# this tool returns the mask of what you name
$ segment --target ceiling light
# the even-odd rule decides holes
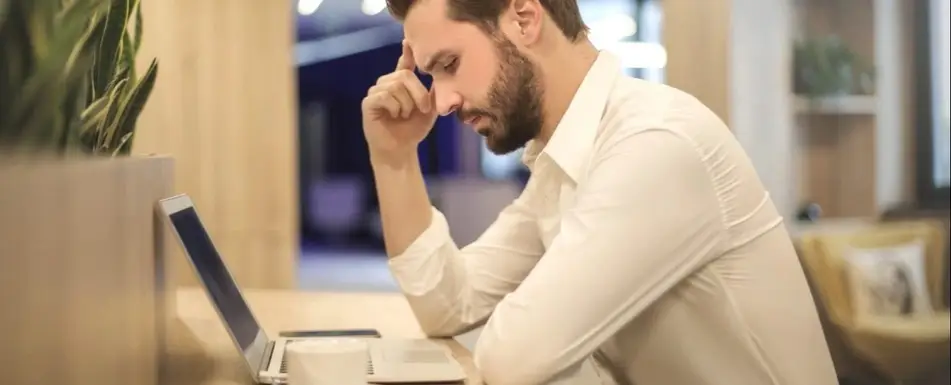
[[[386,0],[363,0],[361,7],[363,13],[370,16],[378,14],[383,11],[386,7]]]
[[[311,15],[318,9],[321,4],[323,0],[298,0],[298,10],[299,14],[306,16]]]

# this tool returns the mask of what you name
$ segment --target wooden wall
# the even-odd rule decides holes
[[[706,104],[725,121],[730,121],[730,53],[731,0],[662,0],[663,28],[662,38],[668,54],[668,61],[665,71],[666,83],[690,93]]]
[[[839,35],[864,61],[875,66],[875,89],[873,95],[837,97],[826,108],[800,107],[797,116],[801,147],[800,195],[802,199],[819,203],[828,216],[843,217],[876,216],[887,208],[911,199],[914,173],[912,150],[913,117],[912,36],[911,4],[899,0],[799,0],[799,27],[805,36]]]
[[[780,209],[787,218],[792,218],[802,202],[818,202],[828,215],[836,217],[870,216],[911,198],[913,187],[913,118],[914,99],[912,66],[911,3],[901,0],[775,0],[767,2],[752,0],[664,0],[664,43],[668,52],[667,82],[698,97],[727,122],[750,156]],[[877,95],[838,98],[814,105],[793,94],[793,44],[798,36],[838,34],[860,55],[876,66]]]
[[[160,66],[157,85],[139,124],[134,150],[138,154],[158,153],[171,155],[176,161],[176,192],[191,194],[214,241],[240,284],[246,287],[275,288],[294,287],[298,254],[297,139],[297,107],[295,69],[293,56],[294,34],[292,0],[161,0],[143,2],[145,36],[139,60],[143,69],[152,57],[159,57]],[[176,258],[174,273],[183,283],[195,283],[194,275],[183,258]]]

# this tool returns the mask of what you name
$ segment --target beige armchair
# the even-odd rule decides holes
[[[928,376],[946,366],[951,358],[949,339],[951,319],[943,300],[945,264],[944,251],[947,246],[940,223],[928,221],[882,223],[852,232],[831,234],[805,233],[799,239],[800,256],[813,288],[837,371],[842,378],[865,378],[870,375],[896,383],[912,381]],[[935,315],[925,317],[857,317],[854,310],[844,254],[848,247],[876,248],[893,246],[910,242],[915,239],[926,239],[926,252],[925,261],[928,290]]]

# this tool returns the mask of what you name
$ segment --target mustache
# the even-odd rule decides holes
[[[456,115],[460,122],[465,122],[473,118],[479,117],[494,118],[494,115],[488,111],[481,109],[467,109],[465,110],[459,110]]]

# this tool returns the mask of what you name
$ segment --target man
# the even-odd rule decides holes
[[[618,59],[591,46],[575,0],[389,0],[389,10],[405,27],[403,53],[394,72],[380,78],[363,101],[364,129],[371,155],[391,269],[424,330],[430,336],[454,336],[486,323],[474,352],[476,364],[488,385],[531,385],[562,381],[593,360],[618,383],[642,385],[832,385],[837,383],[811,295],[782,220],[744,152],[721,121],[693,97],[669,87],[622,76]],[[485,137],[489,148],[500,155],[526,146],[525,160],[533,173],[527,186],[477,241],[460,249],[451,240],[444,216],[431,207],[415,153],[437,116],[452,113]],[[431,89],[424,88],[413,69],[432,75]]]

